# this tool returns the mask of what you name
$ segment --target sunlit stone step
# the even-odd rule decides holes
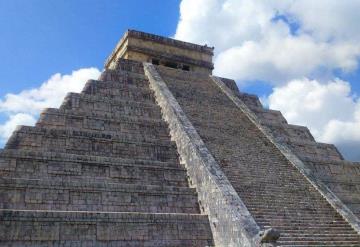
[[[83,246],[95,247],[116,246],[147,246],[151,247],[164,246],[212,246],[213,244],[211,232],[208,221],[207,216],[195,214],[160,214],[142,213],[82,212],[44,211],[0,210],[0,244],[6,246],[14,246],[19,247],[24,245],[33,247],[38,246],[74,246],[78,247]]]

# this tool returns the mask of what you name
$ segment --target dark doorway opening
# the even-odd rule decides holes
[[[152,59],[152,64],[157,65],[161,64],[159,63],[161,62],[157,59]]]
[[[165,62],[164,65],[164,66],[172,68],[177,69],[178,67],[177,63],[171,62],[167,61],[169,62]]]
[[[190,71],[190,66],[188,65],[183,65],[182,68],[182,70],[189,71]]]

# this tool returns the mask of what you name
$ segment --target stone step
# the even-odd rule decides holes
[[[162,79],[166,82],[171,79],[174,83],[179,82],[189,82],[187,83],[192,84],[198,82],[200,83],[196,84],[197,87],[201,87],[204,81],[209,80],[209,75],[206,73],[198,73],[194,72],[190,73],[184,71],[172,69],[167,67],[162,66],[158,66],[156,67],[158,71],[159,72],[160,72]]]
[[[331,224],[333,225],[338,223],[347,225],[348,224],[344,219],[329,215],[326,218],[326,214],[325,214],[320,217],[315,215],[313,219],[308,218],[310,217],[305,218],[301,218],[301,216],[291,215],[286,216],[288,217],[278,217],[264,214],[261,217],[257,215],[253,215],[255,220],[260,224],[265,225],[275,225],[273,224],[279,225],[298,224],[296,223],[302,224],[306,224],[310,226],[315,225],[319,223],[324,224]]]
[[[291,220],[293,216],[294,217],[296,222],[297,221],[314,221],[329,220],[329,218],[333,221],[344,221],[344,219],[339,215],[318,214],[309,214],[311,215],[306,214],[300,215],[292,214],[277,214],[275,213],[270,215],[268,214],[262,214],[264,215],[258,214],[252,214],[253,216],[259,220],[263,220],[276,221]],[[297,216],[301,216],[301,219],[297,219],[296,215]]]
[[[155,133],[160,135],[168,135],[168,128],[166,123],[162,119],[156,118],[122,116],[115,117],[115,115],[96,112],[80,113],[75,110],[63,110],[52,108],[47,108],[41,113],[40,118],[36,125],[40,127],[68,127],[81,128],[85,130],[117,131],[124,132],[135,131],[147,133]]]
[[[244,200],[247,200],[257,202],[260,198],[260,203],[262,201],[261,200],[270,201],[276,199],[282,199],[287,201],[291,201],[292,200],[306,203],[310,200],[314,202],[315,203],[321,203],[326,201],[321,197],[316,196],[315,192],[311,191],[309,191],[307,197],[303,197],[307,195],[304,193],[294,194],[297,193],[293,191],[291,195],[291,190],[287,191],[285,188],[284,191],[280,192],[275,191],[277,190],[272,191],[268,191],[254,192],[251,191],[247,192],[239,191],[239,193]]]
[[[277,174],[277,176],[282,176],[283,180],[277,184],[273,179],[269,178],[261,179],[261,176],[265,176],[265,172],[261,171],[251,175],[241,173],[239,170],[237,175],[236,171],[233,175],[229,176],[229,180],[233,182],[236,187],[240,190],[247,191],[247,188],[254,186],[257,190],[261,190],[261,191],[273,189],[269,187],[271,186],[266,186],[267,184],[278,185],[277,187],[274,186],[274,190],[278,190],[282,187],[288,191],[290,190],[294,190],[293,186],[304,185],[304,188],[299,189],[300,193],[302,193],[306,190],[307,191],[315,191],[315,188],[309,186],[305,183],[298,177],[292,177],[288,175]],[[244,181],[235,180],[238,175],[244,177]],[[267,174],[272,177],[275,173],[275,171],[270,171]],[[247,181],[251,181],[258,184],[258,185],[245,182],[245,178]]]
[[[313,174],[329,186],[331,190],[339,190],[332,192],[341,193],[349,193],[349,191],[351,195],[353,190],[360,190],[356,187],[360,185],[360,173],[359,166],[353,166],[333,164],[329,164],[324,165],[320,164],[309,164],[307,161],[306,165],[313,171]],[[333,175],[336,174],[336,176]]]
[[[327,165],[331,164],[336,166],[340,166],[359,167],[360,163],[360,162],[356,162],[345,160],[334,160],[328,161],[330,160],[325,158],[311,157],[307,157],[303,159],[304,162],[309,163],[315,163],[321,165]]]
[[[287,124],[279,124],[274,123],[266,125],[276,139],[280,141],[282,140],[284,136],[287,138],[296,140],[297,139],[305,140],[311,142],[315,142],[315,140],[310,131],[307,127],[297,125]]]
[[[249,178],[248,182],[242,181],[244,183],[250,183],[250,181],[258,179],[259,180],[258,182],[264,184],[270,182],[274,183],[275,181],[276,176],[281,176],[284,180],[278,181],[283,184],[286,185],[288,184],[284,182],[286,182],[293,183],[302,181],[299,176],[295,176],[289,172],[287,173],[280,168],[287,168],[285,167],[281,167],[281,166],[274,168],[265,166],[256,168],[250,166],[246,166],[244,163],[244,167],[221,166],[223,167],[221,168],[227,169],[233,173],[229,176],[230,179],[234,179],[235,182],[236,177],[240,175],[246,177],[244,178]],[[268,174],[275,177],[261,177],[265,175],[266,174]],[[294,169],[289,168],[290,171]],[[256,183],[252,184],[256,186]]]
[[[108,81],[112,81],[117,82],[121,84],[128,85],[132,85],[138,87],[143,87],[147,88],[149,87],[149,83],[148,78],[143,74],[145,73],[133,73],[135,72],[116,70],[106,69],[100,76],[98,80],[101,81],[107,82]]]
[[[250,201],[252,200],[257,201],[259,198],[270,201],[275,199],[275,198],[287,200],[295,200],[299,201],[306,202],[306,199],[309,198],[316,200],[316,202],[324,202],[325,199],[323,199],[317,196],[316,195],[314,191],[308,191],[308,193],[301,192],[298,194],[291,189],[284,188],[284,190],[280,192],[276,191],[278,190],[257,191],[254,190],[245,192],[246,191],[240,190],[239,189],[239,194],[245,199]],[[306,197],[304,199],[304,196],[308,196]]]
[[[104,81],[88,80],[81,94],[96,95],[101,96],[107,98],[118,100],[120,99],[124,99],[136,101],[149,102],[155,102],[155,99],[153,93],[145,84],[141,86],[134,84],[129,84],[122,81]]]
[[[294,205],[291,207],[284,205],[267,204],[263,204],[263,206],[259,205],[250,205],[248,202],[246,205],[248,209],[252,211],[253,213],[262,214],[267,214],[273,212],[285,212],[285,213],[289,212],[300,213],[302,212],[307,213],[307,212],[326,213],[326,214],[331,213],[335,214],[336,212],[329,206],[324,207],[315,205],[311,206],[309,205],[308,207],[299,205],[299,206]]]
[[[271,176],[275,175],[283,177],[283,181],[281,181],[280,185],[286,187],[291,187],[291,184],[302,182],[303,181],[299,178],[292,176],[289,174],[278,172],[275,170],[269,170],[265,171],[259,170],[255,171],[254,169],[255,174],[254,174],[252,169],[247,170],[246,172],[242,171],[236,170],[236,167],[226,167],[226,169],[233,170],[233,174],[229,176],[229,180],[234,180],[235,183],[238,175],[242,176],[250,181],[254,180],[260,180],[258,181],[260,185],[264,184],[265,185],[269,183],[276,183],[276,182],[275,178],[271,177],[266,178],[262,178],[260,177],[266,174],[267,174]],[[303,187],[300,191],[304,191]],[[305,189],[311,189],[311,187],[307,188]],[[290,181],[287,184],[286,181]],[[242,181],[237,181],[239,183]],[[244,183],[244,181],[241,182]]]
[[[166,214],[132,213],[127,212],[121,213],[86,212],[42,211],[26,211],[0,210],[0,239],[2,239],[1,245],[6,246],[29,246],[33,247],[38,246],[73,246],[77,247],[84,246],[90,247],[127,246],[131,247],[140,246],[147,246],[151,247],[164,246],[172,247],[179,246],[213,246],[212,236],[207,216],[195,214]]]
[[[269,201],[265,201],[261,203],[261,202],[260,198],[258,203],[255,203],[249,202],[245,200],[244,201],[249,209],[254,209],[258,208],[260,212],[261,211],[265,212],[273,210],[282,211],[286,212],[288,210],[293,210],[300,209],[297,211],[313,211],[320,212],[324,211],[325,212],[332,211],[332,207],[331,209],[326,203],[319,204],[321,205],[316,204],[306,203],[290,202],[286,202],[285,200],[284,204],[277,203]]]
[[[93,155],[119,157],[126,158],[149,159],[164,161],[176,161],[178,157],[175,144],[173,142],[164,140],[160,141],[155,140],[151,141],[135,141],[108,134],[86,131],[78,131],[50,129],[23,126],[16,130],[8,141],[5,148],[10,149],[19,149],[35,151],[46,151],[85,155]]]
[[[88,155],[81,155],[64,153],[43,151],[16,150],[14,149],[0,149],[0,157],[10,162],[6,163],[0,165],[3,170],[13,170],[16,166],[16,160],[13,159],[35,160],[43,162],[55,161],[58,162],[70,162],[79,163],[111,165],[115,165],[124,163],[126,164],[140,166],[148,166],[162,168],[174,168],[179,169],[179,161],[173,162],[160,161],[148,159],[136,159],[134,156],[128,159],[124,158],[104,156]]]
[[[251,193],[275,192],[279,192],[280,194],[283,190],[285,192],[283,193],[296,192],[296,190],[293,186],[300,186],[299,191],[300,193],[309,192],[313,193],[315,190],[315,188],[305,182],[304,180],[302,181],[298,178],[295,177],[294,180],[297,179],[298,181],[291,182],[287,183],[286,181],[282,181],[278,183],[274,181],[266,180],[267,179],[262,180],[261,178],[248,180],[248,182],[244,181],[239,181],[235,184],[236,188],[245,192],[249,191],[249,189],[252,189]]]
[[[88,211],[144,212],[163,213],[198,213],[197,199],[195,189],[184,187],[156,186],[152,185],[138,185],[115,183],[102,183],[84,180],[80,181],[64,181],[42,180],[16,179],[10,179],[0,178],[0,208],[7,209],[36,210]]]
[[[321,222],[314,224],[310,224],[306,222],[286,223],[280,223],[282,222],[274,223],[264,222],[260,221],[256,221],[258,224],[264,228],[268,228],[270,227],[275,228],[281,231],[281,229],[287,229],[291,230],[298,229],[306,229],[309,227],[315,228],[319,229],[318,233],[320,233],[322,228],[331,229],[341,228],[341,229],[346,227],[349,226],[347,229],[349,229],[349,232],[353,231],[347,222],[334,222],[336,223],[329,222],[327,223]]]
[[[303,238],[306,239],[313,239],[330,238],[330,240],[333,236],[335,239],[340,239],[344,238],[344,240],[349,237],[356,238],[358,242],[360,240],[359,235],[355,233],[351,233],[351,229],[345,230],[340,230],[340,228],[334,228],[331,230],[317,229],[316,231],[312,232],[305,229],[297,230],[299,231],[288,234],[290,233],[284,231],[284,230],[280,232],[280,237],[279,241],[283,240],[287,240],[289,241],[294,239],[294,240]],[[322,232],[326,232],[325,234]]]
[[[253,215],[255,220],[263,225],[272,224],[293,224],[297,223],[302,224],[306,224],[310,225],[319,223],[330,224],[334,224],[338,223],[347,225],[347,223],[344,219],[337,217],[339,216],[325,215],[327,214],[319,215],[314,215],[312,219],[311,217],[310,219],[311,215],[304,216],[304,218],[294,215],[288,215],[285,217],[279,217],[275,215],[267,215],[265,214],[260,216],[258,215]]]
[[[105,100],[113,102],[124,101],[124,100],[128,101],[143,102],[141,103],[153,104],[155,103],[155,99],[151,91],[147,90],[146,89],[145,87],[136,89],[137,88],[132,87],[131,88],[115,89],[111,88],[103,89],[99,89],[90,93],[86,92],[82,92],[80,95],[82,99],[82,97],[89,98],[87,97],[92,96],[98,101],[99,97],[101,100]]]
[[[290,148],[301,160],[305,157],[311,157],[315,159],[341,160],[343,160],[343,158],[341,154],[338,150],[333,144],[329,144],[310,141],[303,140],[299,139],[287,138],[283,137],[280,142],[284,144]]]
[[[295,203],[291,205],[287,204],[277,204],[269,202],[265,202],[262,204],[260,203],[256,204],[252,204],[246,201],[244,201],[244,202],[249,210],[253,211],[254,213],[263,214],[268,214],[272,212],[276,212],[283,213],[292,212],[301,214],[301,212],[308,213],[306,212],[311,212],[321,214],[326,214],[334,211],[332,208],[325,204],[321,205],[308,204],[298,205]]]
[[[334,236],[334,232],[329,232],[325,233],[322,231],[320,232],[312,232],[314,233],[304,232],[305,233],[297,232],[292,233],[286,232],[281,232],[281,236],[282,238],[294,236],[292,237],[303,237],[307,238],[320,236],[318,237],[330,237]],[[347,237],[358,237],[359,239],[359,235],[357,233],[353,232],[340,232],[336,231],[336,237],[342,236]]]
[[[232,84],[236,86],[234,88],[233,90],[236,95],[250,108],[252,109],[255,108],[263,108],[262,104],[258,96],[254,94],[244,93],[245,92],[240,92],[236,85],[236,83],[234,80]],[[221,79],[225,82],[229,80],[230,79],[223,78]]]
[[[123,90],[121,89],[127,90],[148,92],[152,94],[154,92],[149,88],[150,84],[147,77],[141,76],[140,78],[138,74],[135,76],[131,76],[128,74],[129,75],[124,77],[119,80],[95,80],[91,79],[87,81],[82,91],[83,92],[89,94],[93,94],[97,92],[97,90],[108,89],[118,89]],[[121,72],[119,73],[123,73],[125,72]]]
[[[251,211],[253,212],[251,212],[254,217],[255,218],[261,220],[269,220],[273,219],[278,220],[285,220],[294,218],[297,219],[301,215],[301,219],[307,220],[314,219],[327,219],[331,218],[331,220],[343,220],[343,219],[340,215],[334,214],[323,213],[319,212],[320,213],[314,212],[310,213],[296,212],[291,212],[282,214],[280,213],[275,212],[271,213],[258,213]]]
[[[126,121],[126,119],[122,120],[109,120],[101,118],[98,118],[83,116],[68,115],[60,114],[57,115],[54,114],[50,115],[43,115],[41,120],[36,125],[36,127],[45,128],[67,128],[80,129],[84,131],[100,131],[107,132],[128,133],[132,133],[144,136],[148,136],[157,137],[161,139],[165,138],[169,136],[167,127],[163,126],[162,121],[158,119],[158,122],[152,121],[143,121],[139,120],[138,122]]]
[[[109,114],[117,114],[120,116],[136,116],[154,118],[161,119],[161,115],[160,108],[154,103],[145,103],[136,101],[124,100],[116,100],[112,99],[104,98],[100,96],[88,95],[82,95],[74,93],[69,93],[65,98],[59,109],[68,109],[76,110],[80,113],[85,113],[93,111],[98,111],[105,112]]]
[[[318,226],[314,227],[303,227],[291,226],[292,225],[281,228],[277,227],[276,229],[279,231],[281,236],[293,236],[291,235],[299,236],[303,235],[316,237],[318,235],[316,234],[321,234],[325,233],[331,236],[338,235],[346,235],[353,234],[354,232],[352,228],[342,226],[322,227]],[[260,226],[262,229],[267,228],[273,226],[262,227]]]
[[[318,218],[314,217],[314,219],[306,219],[300,218],[302,219],[296,218],[283,218],[283,219],[267,217],[269,218],[263,218],[255,217],[256,222],[257,222],[262,225],[270,225],[274,226],[279,225],[288,225],[286,224],[293,225],[297,225],[295,224],[304,225],[311,225],[315,226],[318,224],[339,225],[347,225],[348,223],[342,219],[335,219],[335,220],[330,217],[326,218],[325,217],[321,218]]]
[[[348,244],[346,243],[342,244],[336,243],[338,244],[328,244],[328,243],[325,245],[322,244],[318,245],[310,245],[311,246],[320,246],[324,247],[322,246],[331,247],[358,247],[359,245],[358,243],[352,244]],[[290,244],[288,245],[284,244],[280,244],[282,245],[277,245],[281,247],[282,246],[300,247],[306,247],[310,246],[307,244],[304,245],[300,244]]]
[[[321,227],[323,228],[313,227],[307,227],[306,229],[302,228],[289,229],[283,228],[278,230],[281,230],[281,234],[286,235],[304,235],[315,236],[318,234],[332,235],[335,233],[340,235],[342,234],[347,235],[352,234],[359,235],[355,232],[351,230],[353,229],[349,226],[339,227],[335,227],[335,226],[331,228]]]
[[[344,222],[343,218],[339,217],[339,215],[334,215],[330,213],[322,212],[315,212],[312,214],[301,213],[305,210],[298,210],[296,213],[295,211],[291,213],[287,214],[277,214],[269,212],[254,212],[253,210],[249,209],[249,210],[255,219],[260,222],[283,222],[281,221],[295,222]]]
[[[276,204],[281,205],[285,206],[284,207],[292,205],[301,205],[310,206],[318,204],[322,206],[327,204],[328,203],[324,200],[326,199],[318,198],[314,197],[314,201],[309,198],[304,198],[299,195],[293,196],[281,195],[272,196],[272,193],[268,192],[270,193],[265,193],[261,195],[257,194],[252,195],[252,197],[248,195],[241,195],[241,198],[249,204],[258,205],[264,204],[267,205],[270,203],[274,204],[274,200],[281,200],[283,201]]]
[[[112,159],[103,160],[98,157],[91,158],[87,156],[82,156],[74,157],[65,154],[55,157],[42,153],[38,153],[38,156],[23,154],[15,151],[12,155],[4,151],[0,153],[0,176],[5,178],[48,179],[63,181],[85,179],[90,181],[119,182],[130,184],[144,184],[155,185],[178,186],[182,187],[187,186],[186,175],[186,171],[177,163],[167,163],[150,161],[126,159]]]
[[[264,196],[268,195],[281,196],[285,196],[289,195],[300,196],[306,195],[316,197],[318,198],[317,193],[315,188],[309,186],[305,183],[296,183],[296,182],[285,185],[282,183],[276,184],[269,181],[262,186],[260,185],[265,181],[257,180],[255,177],[251,182],[259,182],[259,185],[257,187],[256,185],[252,186],[248,184],[243,183],[239,181],[233,186],[238,189],[239,193],[244,194],[244,196]],[[303,187],[297,192],[293,187]],[[268,186],[265,185],[268,184]]]
[[[249,196],[254,195],[261,195],[269,193],[274,193],[274,197],[278,194],[291,195],[291,194],[296,195],[309,194],[309,193],[313,195],[316,191],[315,188],[310,186],[302,181],[302,183],[293,183],[289,185],[282,186],[282,184],[277,184],[269,182],[263,181],[256,181],[255,179],[251,181],[251,183],[247,183],[240,181],[236,184],[238,186],[236,187],[244,196],[249,195]],[[298,190],[295,189],[294,186],[302,186],[300,185],[304,185]],[[253,189],[250,192],[249,189]],[[257,183],[255,184],[251,184],[253,183]]]
[[[296,240],[284,241],[278,241],[279,246],[359,246],[360,242],[360,241],[346,240],[327,240],[329,241],[323,240],[318,240],[314,239],[315,240],[302,240],[294,241]]]
[[[322,239],[333,240],[337,239],[350,240],[350,239],[354,240],[360,240],[360,236],[358,234],[352,233],[354,234],[348,233],[344,234],[334,233],[336,232],[329,234],[320,234],[322,233],[314,234],[286,234],[282,233],[280,237],[279,241],[290,240],[298,240],[309,239],[313,239],[315,238],[319,240],[322,238]]]
[[[310,190],[305,193],[307,191],[299,191],[299,193],[298,193],[291,188],[284,187],[282,191],[281,191],[277,188],[273,187],[263,188],[251,188],[250,186],[244,185],[240,191],[239,189],[239,194],[246,199],[250,200],[254,199],[255,202],[257,198],[264,198],[264,200],[269,200],[277,198],[292,199],[298,199],[301,201],[306,202],[306,199],[316,200],[316,202],[323,202],[326,200],[322,197],[319,197],[316,193],[316,191]],[[234,188],[239,188],[240,186],[239,185]],[[294,184],[294,187],[299,185]]]
[[[166,145],[170,145],[173,143],[170,139],[170,135],[167,133],[160,135],[156,133],[146,132],[141,133],[141,131],[137,132],[136,130],[126,131],[103,131],[99,130],[87,129],[72,127],[58,127],[54,128],[50,127],[28,126],[20,126],[15,130],[14,134],[24,137],[28,135],[36,135],[37,139],[50,137],[62,139],[63,138],[80,138],[94,140],[104,140],[109,141],[109,140],[117,142],[119,141],[124,142],[137,142],[156,143],[161,146]]]
[[[275,246],[326,246],[359,246],[360,242],[359,238],[353,237],[355,238],[349,238],[343,237],[343,240],[340,235],[340,237],[336,238],[323,238],[319,237],[309,238],[294,238],[296,239],[287,238],[283,240],[280,238],[277,242],[278,245]]]
[[[143,74],[144,74],[144,70],[142,62],[126,59],[118,59],[116,63],[115,71],[126,71],[134,73]]]
[[[252,110],[254,114],[258,117],[261,122],[266,125],[275,124],[282,124],[286,125],[287,124],[287,120],[284,117],[280,111],[262,108],[253,108]]]
[[[98,109],[102,110],[110,105],[119,106],[126,105],[142,107],[147,107],[149,108],[154,107],[160,110],[155,101],[151,100],[147,101],[141,98],[133,100],[119,98],[107,97],[103,95],[91,94],[79,93],[69,92],[65,97],[62,105],[77,108],[79,107],[79,104],[92,104],[96,107],[93,107],[95,110]]]

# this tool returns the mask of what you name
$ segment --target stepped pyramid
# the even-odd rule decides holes
[[[306,127],[288,124],[280,112],[263,108],[257,96],[240,92],[233,80],[212,76],[213,48],[184,42],[129,29],[105,63],[105,69],[98,80],[89,80],[81,93],[68,93],[59,109],[48,108],[43,111],[35,127],[19,126],[0,153],[0,246],[69,246],[73,247],[104,246],[360,246],[360,164],[345,161],[335,146],[316,142]]]

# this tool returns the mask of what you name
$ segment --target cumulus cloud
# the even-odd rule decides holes
[[[35,117],[33,115],[25,113],[17,113],[15,114],[9,115],[9,116],[6,122],[1,125],[0,126],[0,139],[1,137],[0,143],[3,143],[11,134],[16,127],[16,126],[21,125],[33,125],[36,121]]]
[[[241,46],[232,47],[222,52],[216,57],[215,64],[215,73],[236,79],[242,81],[251,81],[260,80],[270,82],[275,85],[282,84],[294,78],[306,75],[312,75],[317,73],[317,70],[329,70],[339,68],[345,71],[351,71],[357,68],[357,56],[360,50],[356,47],[346,44],[337,44],[332,45],[325,43],[315,43],[312,39],[305,35],[298,37],[274,37],[264,42],[245,41]]]
[[[301,32],[310,33],[317,39],[325,41],[360,41],[360,35],[357,23],[360,23],[360,17],[358,14],[358,10],[360,7],[360,2],[356,0],[339,1],[335,0],[319,0],[315,1],[303,0],[295,0],[283,10],[291,18],[300,23],[301,27]]]
[[[260,0],[182,0],[180,6],[180,17],[174,38],[201,44],[207,44],[215,46],[215,55],[214,59],[215,67],[214,74],[235,79],[240,86],[244,86],[260,80],[273,86],[274,90],[269,98],[263,97],[262,102],[268,102],[270,108],[280,109],[291,123],[309,126],[317,140],[337,144],[345,157],[360,160],[360,156],[356,150],[360,148],[360,120],[359,99],[352,95],[350,84],[338,78],[338,74],[344,74],[356,71],[359,67],[360,51],[360,16],[357,12],[360,8],[360,1],[356,0],[339,1],[335,0],[285,0],[281,1],[275,0],[264,1]]]
[[[8,93],[3,99],[0,99],[0,113],[5,118],[5,122],[0,123],[0,142],[1,146],[5,142],[17,125],[33,125],[42,109],[48,107],[59,107],[67,92],[80,92],[88,79],[97,79],[101,72],[96,68],[83,68],[78,70],[77,70],[68,75],[62,75],[59,73],[53,75],[46,81],[42,83],[40,87],[22,91],[17,94]]]
[[[268,103],[270,108],[280,110],[289,122],[301,125],[307,125],[317,140],[326,143],[333,143],[337,145],[342,153],[348,158],[354,160],[360,160],[360,155],[357,151],[360,147],[360,102],[359,98],[351,94],[351,88],[349,83],[337,78],[326,83],[321,83],[315,80],[310,80],[305,78],[300,80],[293,80],[283,86],[274,88],[273,92],[268,98]]]
[[[243,81],[262,80],[270,82],[275,85],[283,84],[290,79],[317,74],[319,70],[330,73],[337,68],[347,72],[357,69],[360,52],[358,25],[360,18],[356,11],[360,8],[360,1],[350,0],[345,2],[328,0],[310,1],[271,1],[249,0],[201,0],[197,1],[183,0],[180,6],[180,17],[175,36],[176,38],[198,43],[207,43],[215,46],[216,50],[215,65],[215,73],[222,76],[230,77]]]

